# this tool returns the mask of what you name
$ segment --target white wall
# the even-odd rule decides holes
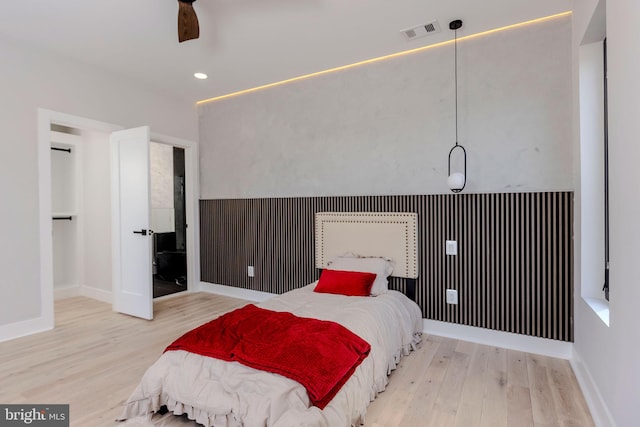
[[[637,142],[640,126],[637,115],[640,110],[640,84],[637,77],[640,73],[640,45],[637,41],[636,25],[640,20],[640,3],[635,1],[606,0],[606,12],[609,80],[610,200],[611,227],[610,231],[611,265],[610,325],[606,326],[576,291],[575,320],[575,346],[577,373],[597,411],[594,415],[602,426],[636,426],[640,417],[638,398],[640,391],[640,341],[637,337],[637,327],[640,321],[640,313],[637,308],[640,295],[637,243],[640,239],[640,204],[638,194],[640,146]],[[573,46],[577,49],[584,36],[578,29],[586,30],[596,8],[596,1],[575,1],[577,23]]]
[[[144,83],[132,82],[115,75],[108,74],[94,68],[4,37],[0,38],[2,61],[0,70],[0,160],[0,234],[2,241],[0,248],[0,269],[3,275],[0,284],[0,336],[7,334],[7,329],[20,322],[41,317],[42,310],[40,302],[39,248],[37,126],[37,108],[44,108],[128,127],[148,125],[156,132],[192,140],[197,140],[197,118],[192,105],[180,100],[166,98],[161,91],[146,87]]]
[[[199,109],[201,145],[201,195],[203,199],[212,198],[394,194],[434,194],[446,192],[447,156],[455,142],[454,107],[454,48],[451,44],[425,51],[201,105]],[[459,42],[459,140],[468,151],[468,192],[548,191],[573,189],[571,129],[571,18],[559,19]]]
[[[54,289],[56,290],[79,286],[79,277],[78,258],[81,253],[79,250],[77,242],[78,238],[78,231],[77,227],[78,217],[76,216],[72,221],[64,220],[54,221],[52,229],[53,249],[53,281]]]

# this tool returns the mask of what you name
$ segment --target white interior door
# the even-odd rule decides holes
[[[113,132],[110,137],[112,161],[112,201],[113,273],[113,310],[119,312],[149,320],[153,319],[152,232],[150,228],[150,175],[149,158],[150,130],[148,126]]]

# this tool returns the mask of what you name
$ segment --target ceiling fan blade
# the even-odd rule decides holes
[[[180,43],[189,40],[199,38],[199,26],[198,19],[192,4],[196,0],[178,0],[179,5],[178,18],[178,37]]]

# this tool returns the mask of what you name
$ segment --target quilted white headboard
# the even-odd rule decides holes
[[[329,260],[336,256],[349,252],[365,256],[379,256],[393,259],[395,266],[392,276],[410,278],[418,278],[417,219],[417,213],[382,213],[322,212],[315,215],[315,259],[316,268],[325,268]]]

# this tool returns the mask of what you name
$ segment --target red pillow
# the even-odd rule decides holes
[[[349,296],[369,296],[374,281],[376,277],[376,273],[333,270],[326,269],[321,274],[319,281],[314,290],[315,292],[337,294]]]

